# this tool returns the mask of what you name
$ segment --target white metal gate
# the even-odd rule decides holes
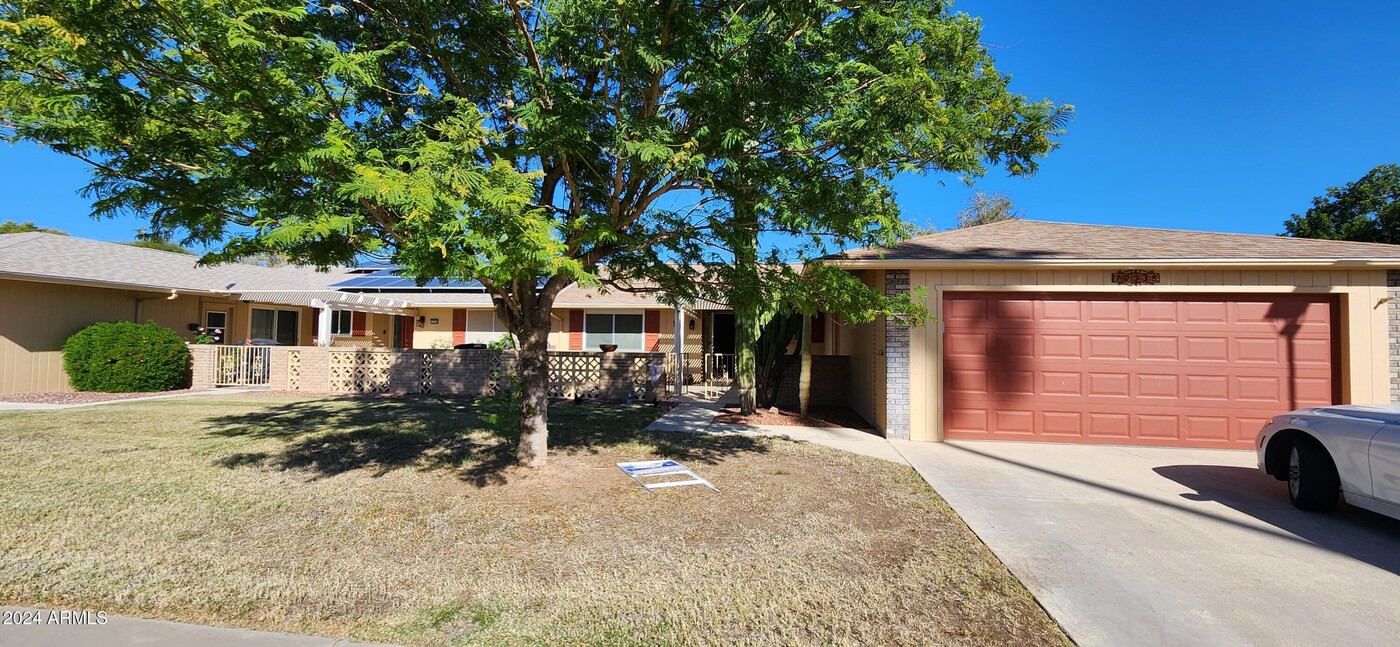
[[[213,384],[217,386],[247,386],[268,384],[271,366],[271,348],[267,346],[218,346],[216,352],[213,367]]]
[[[732,354],[699,353],[679,355],[673,353],[668,355],[669,374],[678,377],[682,394],[712,397],[718,397],[727,391],[734,383],[736,375],[736,357]]]

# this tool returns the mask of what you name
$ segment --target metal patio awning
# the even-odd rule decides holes
[[[333,309],[382,314],[413,316],[417,314],[412,303],[399,299],[395,299],[360,293],[350,293],[335,291],[250,291],[240,293],[239,298],[246,301],[255,301],[283,305]]]

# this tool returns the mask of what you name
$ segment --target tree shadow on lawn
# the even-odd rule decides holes
[[[211,434],[229,438],[278,439],[287,443],[281,450],[235,453],[216,462],[226,468],[246,466],[307,472],[315,480],[368,468],[378,477],[400,468],[453,471],[464,481],[479,487],[507,484],[507,469],[515,464],[515,421],[508,413],[509,406],[500,401],[435,398],[344,397],[288,402],[238,414],[211,417],[204,420]],[[650,452],[670,459],[711,464],[745,453],[766,453],[767,443],[751,437],[647,432],[641,430],[656,417],[655,408],[562,401],[550,403],[550,452],[597,454],[601,448],[637,443]]]

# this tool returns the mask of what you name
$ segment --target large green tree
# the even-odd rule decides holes
[[[957,214],[957,228],[963,228],[1010,220],[1021,219],[1023,215],[1008,195],[978,191],[973,194],[969,199],[966,207]]]
[[[0,234],[25,233],[37,232],[40,233],[49,233],[61,235],[67,235],[67,232],[55,229],[38,226],[34,222],[30,221],[19,222],[12,220],[7,220],[0,223]]]
[[[95,215],[135,212],[150,218],[150,234],[213,247],[206,263],[276,252],[295,262],[329,267],[369,253],[391,258],[417,279],[479,280],[520,344],[520,461],[542,463],[547,451],[547,339],[555,297],[570,283],[667,278],[718,248],[732,260],[757,258],[757,236],[764,227],[864,244],[889,239],[900,231],[888,180],[901,171],[949,170],[973,173],[985,160],[1023,170],[1049,148],[1064,111],[1013,95],[978,41],[979,23],[932,0],[873,3],[791,0],[732,3],[667,0],[355,0],[326,4],[289,0],[8,0],[0,5],[0,124],[10,141],[33,141],[91,164]],[[599,267],[613,260],[621,271],[600,276]]]
[[[1400,165],[1384,164],[1374,168],[1362,177],[1341,187],[1330,187],[1325,195],[1314,198],[1311,207],[1304,214],[1293,214],[1284,224],[1287,236],[1309,238],[1400,244]]]

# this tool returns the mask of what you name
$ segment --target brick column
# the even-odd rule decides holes
[[[885,321],[885,351],[886,373],[885,405],[886,409],[884,434],[888,438],[909,439],[911,430],[910,405],[910,332],[908,327],[900,324],[887,317]],[[886,270],[885,275],[885,296],[895,296],[909,293],[909,270]]]
[[[1391,402],[1400,402],[1400,270],[1390,269],[1387,273],[1388,296],[1391,300],[1387,303],[1389,350],[1390,397]]]
[[[191,344],[187,346],[191,354],[191,389],[204,390],[213,388],[213,366],[215,358],[215,346],[204,344]]]
[[[268,389],[275,391],[284,391],[290,389],[289,360],[294,347],[270,347]]]

